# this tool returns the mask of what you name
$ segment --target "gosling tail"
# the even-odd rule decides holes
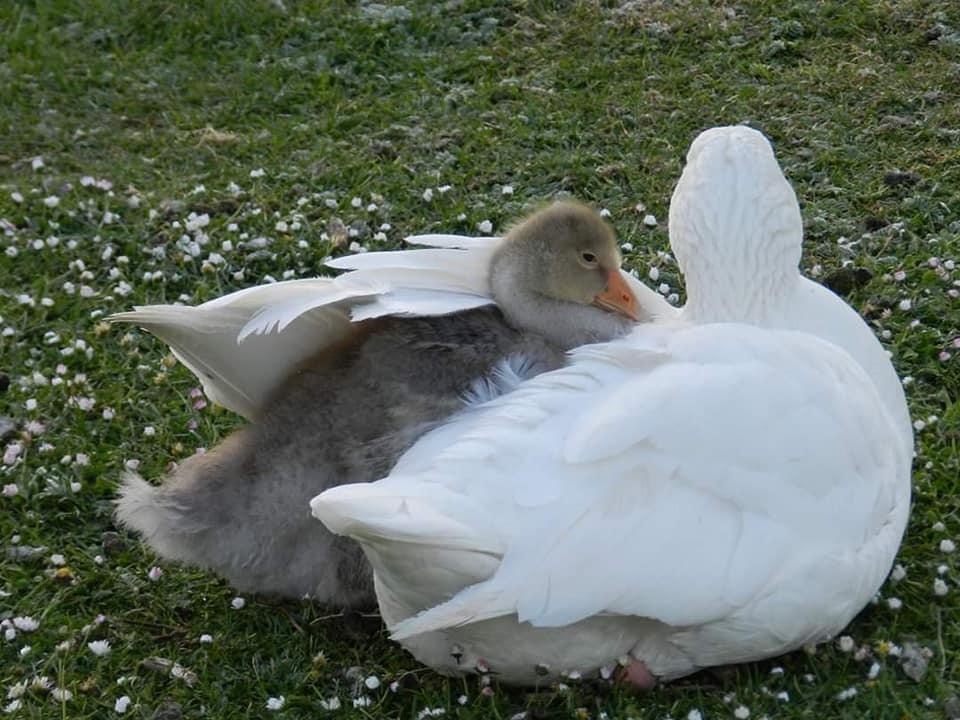
[[[120,524],[139,533],[147,544],[158,554],[168,559],[186,561],[194,560],[189,550],[191,537],[184,526],[186,519],[183,514],[159,487],[151,485],[136,473],[126,472],[122,480],[115,503],[116,508],[115,515]]]

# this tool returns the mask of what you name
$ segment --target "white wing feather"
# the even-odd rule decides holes
[[[460,546],[502,544],[502,561],[496,571],[440,604],[391,627],[397,639],[510,614],[537,626],[561,626],[605,612],[641,616],[682,627],[714,621],[762,599],[784,578],[806,577],[805,563],[814,558],[847,571],[854,559],[843,554],[868,542],[864,529],[903,532],[892,516],[902,517],[907,500],[891,491],[908,461],[894,443],[875,443],[876,438],[894,437],[891,422],[871,382],[846,353],[809,335],[716,324],[679,331],[644,325],[625,340],[579,350],[571,367],[535,378],[515,392],[422,439],[401,461],[391,477],[372,485],[338,487],[316,498],[313,511],[336,532],[345,531],[375,554],[388,516],[391,540],[409,545],[410,563],[430,563],[431,528],[457,526]],[[812,580],[808,593],[832,593],[843,581],[817,584]],[[879,561],[865,582],[879,585],[888,569]],[[420,529],[420,514],[428,509],[433,519]],[[392,580],[378,569],[379,583]],[[763,446],[744,438],[764,438]]]
[[[487,236],[475,237],[451,234],[420,234],[405,237],[405,242],[414,245],[442,248],[473,249],[494,248],[501,239],[500,237]]]
[[[387,315],[442,315],[493,303],[487,285],[487,269],[496,239],[479,239],[473,244],[460,239],[445,246],[469,249],[433,249],[360,254],[332,262],[335,266],[357,268],[339,277],[296,280],[247,288],[197,306],[162,305],[144,306],[110,317],[112,321],[139,325],[167,343],[175,355],[197,376],[209,398],[251,420],[286,376],[306,359],[350,335],[352,322]]]
[[[332,268],[352,270],[334,279],[329,293],[266,306],[243,329],[243,336],[280,331],[302,313],[334,303],[345,304],[350,312],[356,312],[356,320],[392,314],[421,314],[440,315],[493,303],[486,275],[494,245],[480,244],[474,249],[422,249],[355,254],[328,262]],[[417,300],[410,308],[405,307],[404,299]],[[472,302],[465,302],[465,296],[472,296]]]
[[[214,401],[249,419],[255,418],[266,401],[282,380],[300,364],[326,346],[340,341],[352,332],[349,314],[334,307],[302,314],[282,333],[252,337],[241,343],[237,340],[244,327],[262,306],[290,302],[299,296],[314,297],[329,292],[330,279],[311,279],[249,288],[195,307],[174,305],[138,306],[133,311],[112,315],[110,321],[135,324],[149,331],[167,344],[173,353],[200,381],[207,395]]]

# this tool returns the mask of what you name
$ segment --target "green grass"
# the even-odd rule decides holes
[[[176,703],[185,717],[416,717],[423,708],[445,708],[447,717],[674,718],[730,718],[741,704],[756,718],[943,718],[960,685],[957,556],[939,551],[941,539],[960,539],[960,371],[960,300],[949,296],[960,276],[946,261],[960,260],[960,11],[952,2],[667,2],[409,1],[392,21],[351,2],[37,0],[0,4],[0,246],[0,341],[0,365],[13,383],[0,397],[0,413],[18,421],[23,454],[0,474],[20,494],[0,498],[0,618],[33,615],[41,627],[0,644],[0,690],[42,674],[74,694],[61,706],[42,691],[27,691],[17,717],[109,718],[120,695],[132,698],[127,717],[153,718],[156,709]],[[156,582],[146,574],[157,561],[130,536],[111,541],[111,497],[125,462],[137,458],[146,477],[158,478],[169,461],[218,442],[238,423],[228,412],[192,408],[190,373],[164,364],[165,348],[145,334],[103,329],[101,315],[142,302],[201,301],[272,277],[313,275],[332,251],[333,217],[358,230],[357,241],[369,248],[396,247],[404,233],[442,229],[470,233],[485,219],[498,229],[532,203],[565,191],[608,209],[641,277],[654,265],[673,292],[680,287],[676,267],[664,258],[668,201],[688,143],[702,127],[747,121],[769,134],[802,203],[807,236],[803,269],[835,283],[855,279],[845,291],[888,344],[907,387],[914,418],[939,417],[918,433],[914,511],[900,559],[908,573],[847,629],[870,656],[859,661],[834,645],[667,686],[643,698],[596,685],[533,693],[502,688],[484,697],[475,681],[436,678],[387,641],[376,618],[334,617],[322,607],[248,599],[244,609],[231,608],[234,591],[210,575],[167,565]],[[929,671],[917,683],[885,649],[910,640],[932,650]],[[178,245],[189,213],[209,213],[208,244],[194,260]],[[350,669],[382,679],[368,707],[353,707]],[[195,673],[179,679],[143,660],[164,657]],[[86,646],[91,639],[109,639],[113,651],[97,658]],[[639,202],[662,221],[655,230],[643,227]],[[908,183],[889,185],[886,172],[912,172]],[[111,191],[81,184],[83,176],[111,181]],[[279,714],[265,710],[268,696],[287,699]],[[319,702],[336,695],[344,708],[327,713]],[[49,559],[57,552],[67,563],[58,580]],[[15,555],[18,546],[46,548],[31,559]],[[932,592],[937,576],[949,585],[944,598]],[[226,262],[203,267],[209,252],[219,252]],[[427,203],[423,190],[452,185]],[[852,686],[859,694],[843,702],[835,696]],[[881,666],[876,680],[866,677],[873,659]],[[870,274],[839,273],[845,262]],[[244,242],[268,237],[263,249]],[[95,399],[87,411],[75,398]]]

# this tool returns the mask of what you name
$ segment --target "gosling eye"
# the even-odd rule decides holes
[[[598,260],[595,254],[588,251],[583,251],[580,256],[580,263],[589,268],[594,268],[598,265]]]

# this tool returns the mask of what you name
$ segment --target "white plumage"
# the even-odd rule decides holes
[[[841,630],[878,590],[893,562],[909,511],[912,435],[902,389],[882,348],[856,313],[829,291],[802,278],[797,271],[802,233],[799,208],[766,140],[757,131],[735,127],[709,130],[694,141],[670,208],[671,243],[686,278],[689,300],[680,318],[639,326],[625,338],[576,350],[569,366],[525,382],[512,394],[470,409],[419,441],[383,481],[334,488],[313,499],[313,512],[333,531],[359,540],[374,568],[380,609],[390,630],[418,659],[444,673],[470,672],[481,659],[504,681],[530,684],[572,669],[588,674],[628,653],[664,680],[707,666],[763,658],[830,637]]]

